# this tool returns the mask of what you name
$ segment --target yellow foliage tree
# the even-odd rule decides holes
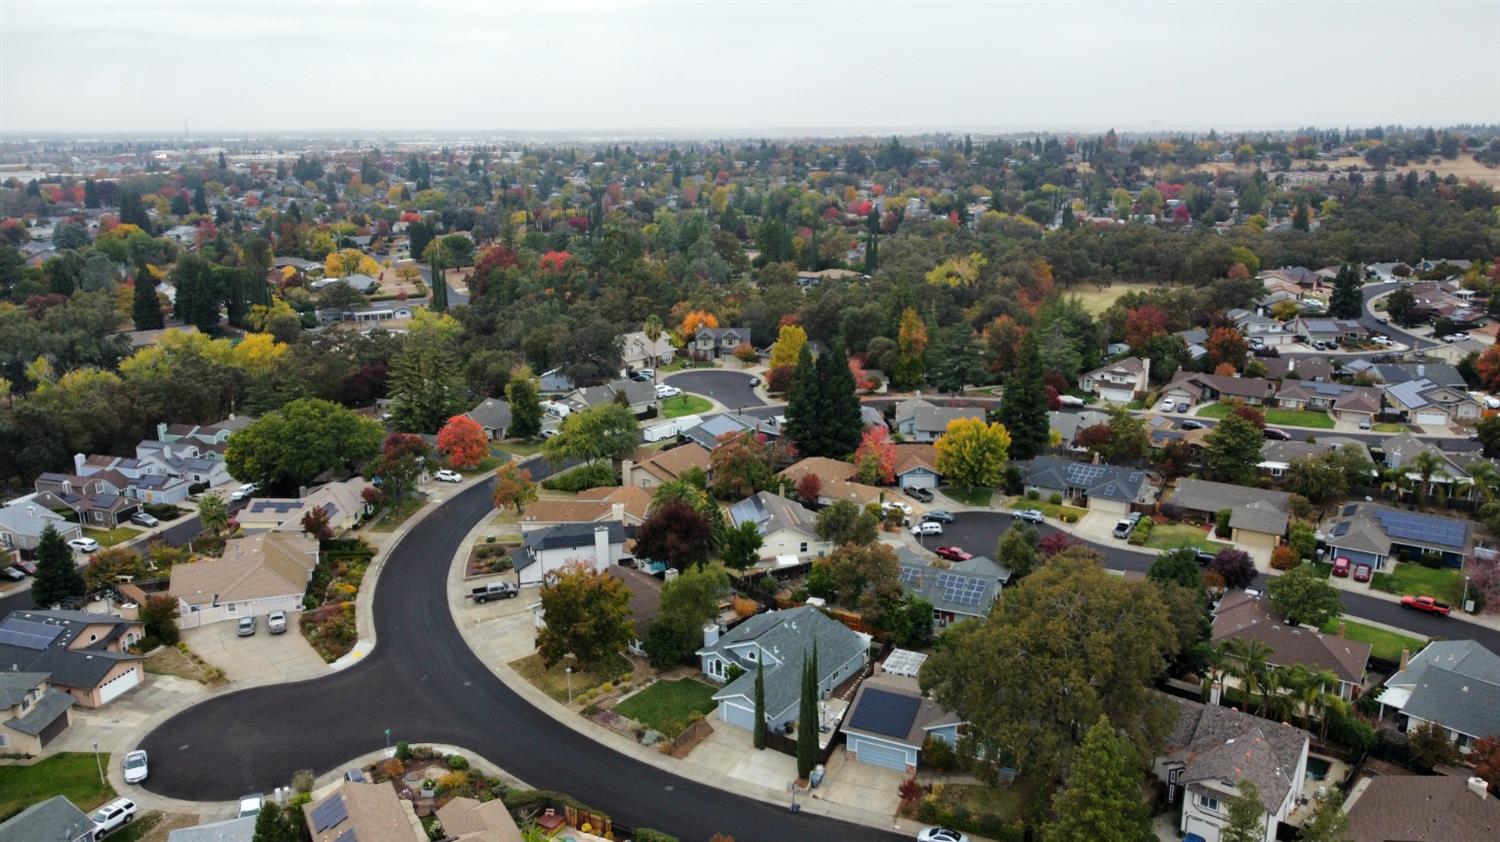
[[[770,350],[769,365],[771,369],[795,365],[807,340],[806,332],[802,327],[795,325],[785,325],[780,328],[777,339]]]
[[[949,422],[943,435],[934,444],[937,456],[937,468],[955,485],[966,488],[995,487],[1002,484],[1011,438],[1004,426],[997,422],[987,424],[979,418],[957,418]]]
[[[278,315],[291,315],[295,317],[296,313],[285,300],[278,298],[273,300],[273,304],[269,307],[262,305],[253,305],[247,317],[247,323],[254,331],[261,332],[266,330],[271,319]]]
[[[987,265],[987,260],[981,253],[975,252],[968,255],[951,258],[936,266],[925,275],[926,281],[931,284],[939,284],[957,287],[972,287],[978,282],[981,270]]]
[[[273,371],[289,352],[289,346],[284,343],[278,342],[268,333],[250,333],[233,349],[233,358],[235,366],[254,376],[259,376]]]

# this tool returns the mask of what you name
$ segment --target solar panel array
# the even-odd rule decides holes
[[[251,512],[260,512],[273,511],[278,514],[286,514],[291,511],[302,508],[303,503],[299,501],[258,500],[251,503]]]
[[[1067,470],[1069,484],[1083,486],[1089,486],[1101,479],[1107,470],[1104,466],[1087,463],[1071,463]]]
[[[312,812],[312,818],[316,833],[321,833],[343,822],[348,816],[347,809],[341,795],[335,794],[326,801],[315,808]]]
[[[901,738],[906,737],[919,709],[921,699],[869,687],[864,690],[850,719],[849,726],[856,729]]]
[[[1334,526],[1332,532],[1333,536],[1337,537],[1341,537],[1347,534],[1350,526],[1349,521],[1341,521]]]
[[[942,599],[950,603],[961,605],[979,605],[987,588],[984,580],[952,573],[940,573],[936,580],[936,585],[942,592]]]
[[[349,828],[339,835],[333,842],[359,842],[359,841],[354,828]]]
[[[914,585],[920,580],[921,572],[915,565],[902,565],[899,569],[899,577],[902,584]]]
[[[1401,511],[1382,511],[1376,514],[1389,537],[1401,539],[1408,539],[1458,548],[1464,547],[1467,529],[1463,522],[1443,518],[1429,517]]]
[[[9,618],[0,625],[0,643],[36,650],[46,649],[62,632],[64,627],[15,618]]]

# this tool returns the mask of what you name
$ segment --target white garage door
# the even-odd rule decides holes
[[[719,711],[721,720],[748,730],[754,730],[754,711],[724,702],[720,702]]]
[[[1418,412],[1415,419],[1417,424],[1424,425],[1443,425],[1447,423],[1447,418],[1445,414],[1438,412]]]
[[[863,739],[858,739],[850,742],[848,748],[854,751],[857,761],[905,772],[907,764],[907,755],[905,751],[885,744]]]
[[[936,487],[936,477],[931,473],[924,471],[917,471],[906,474],[901,477],[901,486],[904,488],[932,488]]]
[[[143,671],[138,667],[112,679],[101,686],[99,692],[101,705],[112,700],[140,683]]]

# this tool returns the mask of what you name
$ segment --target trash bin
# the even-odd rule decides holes
[[[815,767],[810,776],[810,781],[811,787],[815,788],[819,786],[824,777],[825,771],[824,765],[820,764]]]

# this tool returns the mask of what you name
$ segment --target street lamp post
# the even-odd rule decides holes
[[[392,729],[388,727],[384,729],[384,733],[387,753],[389,753],[391,746]]]
[[[99,774],[101,785],[106,785],[106,780],[105,775],[102,769],[102,761],[99,752],[99,746],[97,741],[93,741],[93,747],[96,758],[96,765]]]
[[[572,669],[569,665],[565,670],[567,682],[567,688],[569,704],[572,704],[573,699],[572,695],[571,680]]]

